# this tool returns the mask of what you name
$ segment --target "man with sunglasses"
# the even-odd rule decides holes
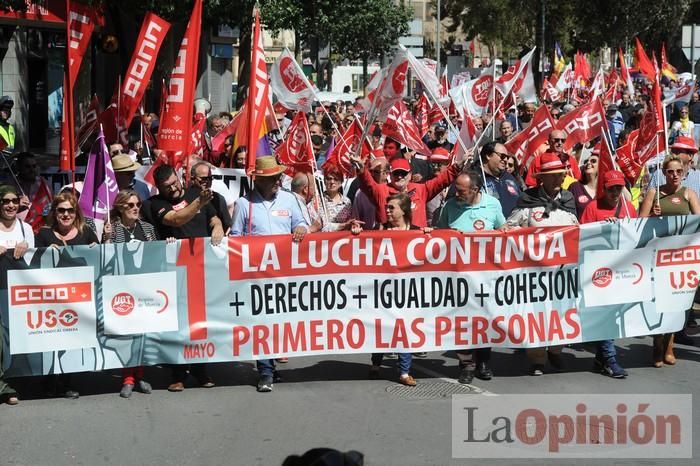
[[[564,188],[581,178],[581,172],[576,159],[564,151],[564,147],[567,137],[567,133],[562,130],[554,130],[549,134],[548,141],[549,147],[547,151],[542,154],[535,157],[528,168],[525,182],[528,187],[536,187],[538,183],[535,174],[539,172],[541,168],[542,158],[545,154],[549,154],[553,153],[557,155],[566,168],[566,175],[564,181]]]
[[[191,186],[196,187],[201,190],[211,190],[212,194],[212,203],[223,226],[224,232],[228,232],[232,224],[231,214],[235,200],[230,192],[223,182],[216,180],[218,183],[215,184],[211,171],[211,167],[209,163],[201,161],[194,164],[191,169],[190,176],[190,180]]]
[[[427,202],[451,184],[461,171],[464,164],[464,160],[451,164],[447,170],[424,183],[416,183],[411,181],[412,176],[411,167],[408,161],[402,157],[394,157],[390,163],[390,180],[388,184],[380,184],[376,182],[360,157],[350,156],[351,161],[358,171],[358,175],[361,190],[371,199],[377,209],[377,221],[381,224],[387,223],[386,201],[389,196],[399,193],[406,193],[412,200],[412,223],[419,227],[428,227],[426,207]]]
[[[39,167],[35,155],[29,152],[22,152],[17,155],[15,163],[17,171],[17,182],[15,186],[20,194],[20,204],[18,217],[23,221],[32,225],[34,232],[37,233],[39,229],[43,224],[42,216],[44,211],[47,211],[53,199],[52,191],[47,182],[39,173]]]
[[[487,193],[499,201],[504,216],[509,216],[516,204],[520,195],[520,189],[517,180],[506,170],[506,166],[509,155],[507,149],[503,144],[496,142],[489,142],[482,147],[480,154],[480,158],[485,177],[484,184]]]
[[[700,197],[700,172],[694,168],[692,162],[698,150],[692,137],[678,136],[670,148],[671,153],[679,156],[682,163],[684,172],[682,176],[681,185],[692,190]],[[664,174],[659,171],[655,171],[649,184],[649,188],[658,188],[658,186],[666,184],[666,178]],[[656,165],[649,165],[649,168],[655,170]]]

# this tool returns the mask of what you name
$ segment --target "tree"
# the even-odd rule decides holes
[[[396,4],[390,0],[343,0],[343,6],[335,9],[329,40],[333,51],[351,60],[360,59],[363,64],[363,87],[367,82],[367,67],[370,59],[379,57],[393,49],[398,43],[398,39],[408,33],[408,22],[413,18],[413,11],[402,4]]]

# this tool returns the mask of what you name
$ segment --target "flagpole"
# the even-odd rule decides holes
[[[109,188],[105,183],[105,187],[107,191],[106,195],[107,219],[107,224],[111,224],[110,206],[109,197]],[[103,125],[100,122],[100,132],[103,136],[102,137],[102,143],[103,147],[107,152],[111,160],[111,155],[110,155],[104,139]],[[75,186],[75,183],[72,185]]]
[[[495,55],[495,52],[494,54],[492,66],[492,106],[491,104],[492,110],[492,114],[495,115],[495,106],[496,104],[495,102],[496,88],[495,86],[496,78]],[[492,138],[494,141],[496,137],[495,134],[495,123],[492,127]]]
[[[518,115],[517,102],[515,94],[514,94],[511,89],[511,97],[513,101],[513,105],[515,106],[515,131],[516,133],[520,131],[519,126],[519,120]]]

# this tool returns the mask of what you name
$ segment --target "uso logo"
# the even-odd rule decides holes
[[[125,316],[129,314],[133,311],[135,306],[134,301],[134,297],[128,293],[118,293],[112,298],[111,303],[111,307],[114,313],[120,316]]]
[[[592,278],[592,282],[596,287],[603,288],[608,286],[612,281],[613,277],[613,273],[612,269],[603,267],[596,270],[593,274]]]

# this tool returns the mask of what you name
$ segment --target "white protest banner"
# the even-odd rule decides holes
[[[102,277],[102,301],[105,325],[105,334],[112,335],[125,335],[177,331],[178,327],[176,277],[176,272],[164,272],[134,275],[110,276]]]
[[[93,289],[94,273],[93,267],[73,267],[63,270],[64,274],[57,274],[55,270],[48,269],[32,270],[8,270],[10,353],[15,354],[32,353],[83,348],[92,348],[97,346],[96,331],[96,314]]]

